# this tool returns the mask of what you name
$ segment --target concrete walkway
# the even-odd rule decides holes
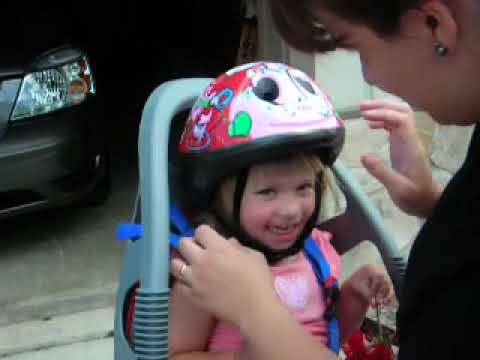
[[[62,360],[66,359],[71,360],[100,360],[113,359],[113,338],[107,338],[105,339],[95,340],[84,342],[79,342],[67,345],[39,351],[23,353],[17,355],[6,357],[5,360]]]
[[[123,251],[123,245],[116,240],[117,225],[130,221],[138,183],[135,148],[123,142],[112,151],[112,194],[106,203],[96,208],[67,207],[43,211],[0,221],[0,228],[2,232],[2,247],[0,253],[0,326],[19,322],[88,310],[113,305],[120,270]]]
[[[37,360],[44,359],[55,360],[59,359],[80,360],[113,359],[113,325],[114,311],[112,307],[108,307],[62,316],[54,317],[48,320],[38,320],[18,323],[0,328],[0,358],[7,360]]]

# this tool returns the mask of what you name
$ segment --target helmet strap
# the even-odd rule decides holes
[[[234,194],[233,213],[233,217],[234,221],[240,224],[240,214],[241,204],[245,188],[249,173],[250,167],[246,167],[240,171],[236,178]]]

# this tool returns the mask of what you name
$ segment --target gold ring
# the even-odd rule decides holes
[[[179,278],[183,283],[184,281],[184,273],[187,267],[188,266],[184,263],[183,263],[180,269],[179,274]]]

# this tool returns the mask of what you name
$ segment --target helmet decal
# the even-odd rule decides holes
[[[249,114],[245,112],[240,112],[235,115],[233,122],[229,125],[229,133],[230,137],[249,137],[252,127],[252,120]]]

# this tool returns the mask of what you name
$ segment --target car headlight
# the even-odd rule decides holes
[[[82,103],[89,95],[93,95],[95,91],[93,79],[90,68],[86,56],[81,57],[64,64],[33,72],[24,76],[19,94],[13,111],[10,120],[12,121],[43,114]],[[51,59],[55,59],[54,55],[50,55]]]

